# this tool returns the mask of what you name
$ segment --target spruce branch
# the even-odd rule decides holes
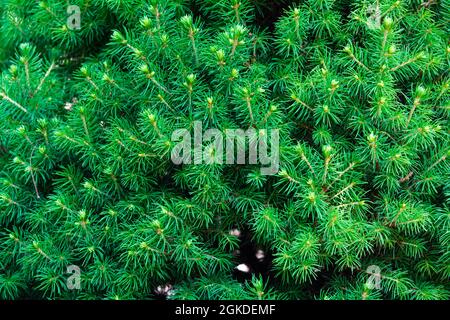
[[[5,100],[12,104],[21,110],[26,113],[29,113],[29,111],[24,107],[20,104],[11,98],[5,93],[4,89],[3,88],[0,92],[0,96]]]

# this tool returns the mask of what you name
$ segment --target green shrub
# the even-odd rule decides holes
[[[151,299],[162,295],[172,299],[449,299],[450,266],[450,166],[449,119],[450,1],[386,0],[373,1],[325,0],[292,1],[208,0],[73,0],[71,4],[80,7],[80,28],[71,28],[67,1],[0,0],[0,124],[0,299]],[[260,134],[279,129],[280,170],[274,175],[263,175],[258,164],[175,164],[171,157],[178,143],[171,138],[176,129],[191,129],[199,122],[204,129],[253,129]],[[80,289],[70,287],[73,266],[81,272]],[[238,271],[240,263],[250,267],[249,272]],[[217,152],[210,144],[206,152]]]

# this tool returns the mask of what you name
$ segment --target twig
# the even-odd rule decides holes
[[[33,96],[38,92],[39,92],[43,85],[45,81],[55,67],[56,65],[53,61],[51,65],[44,76],[41,80],[38,86],[34,92],[33,92],[32,96]]]
[[[13,100],[2,91],[0,91],[0,97],[14,105],[23,111],[23,112],[28,113],[28,110],[20,104],[17,102]]]

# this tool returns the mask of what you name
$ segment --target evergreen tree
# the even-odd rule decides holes
[[[160,295],[173,299],[449,299],[450,268],[450,145],[449,132],[450,1],[409,0],[314,0],[300,1],[228,0],[84,0],[62,1],[0,0],[0,249],[0,299],[152,299]],[[177,144],[171,136],[175,129],[192,129],[197,120],[206,129],[280,130],[280,169],[276,175],[262,175],[258,165],[202,164],[175,164],[170,157]],[[68,289],[72,265],[80,270],[80,289]],[[71,28],[72,6],[79,8],[80,28]],[[207,152],[217,152],[213,145],[206,145]]]

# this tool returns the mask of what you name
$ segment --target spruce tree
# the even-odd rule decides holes
[[[152,299],[163,296],[169,299],[448,299],[450,271],[450,103],[450,2],[446,0],[313,0],[301,1],[231,0],[85,0],[57,1],[1,0],[0,5],[0,299]],[[192,130],[197,121],[206,129],[280,130],[280,167],[276,175],[264,175],[257,164],[176,164],[170,158],[177,143],[171,137],[176,128]],[[70,7],[79,9],[79,28],[72,28]],[[68,286],[75,267],[81,277],[78,288]],[[213,144],[204,146],[207,152],[216,152]]]

